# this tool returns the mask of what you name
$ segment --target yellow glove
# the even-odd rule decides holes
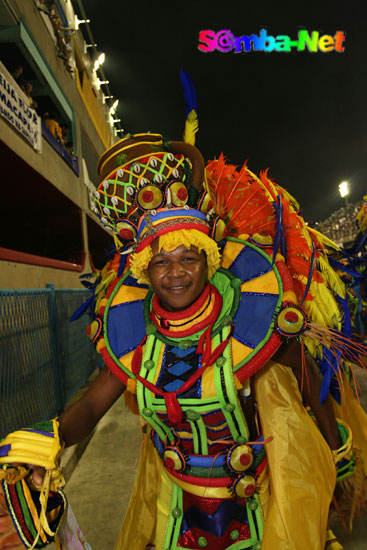
[[[8,434],[0,443],[0,464],[10,464],[16,462],[44,467],[47,470],[52,470],[59,467],[59,457],[63,448],[63,444],[60,439],[57,419],[39,423],[29,428],[25,428]]]

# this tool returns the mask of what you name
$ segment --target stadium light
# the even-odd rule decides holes
[[[95,61],[94,64],[94,68],[93,66],[94,71],[97,71],[101,65],[105,62],[105,53],[101,53]]]
[[[341,197],[343,198],[347,197],[350,193],[349,184],[347,181],[344,181],[339,184],[339,192]]]
[[[119,101],[120,100],[116,99],[113,104],[110,108],[110,114],[113,115],[117,112],[116,111]]]

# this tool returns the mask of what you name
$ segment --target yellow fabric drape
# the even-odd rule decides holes
[[[303,406],[296,379],[289,368],[274,362],[270,362],[255,375],[255,390],[264,438],[274,437],[266,447],[268,459],[269,493],[261,491],[260,496],[265,518],[265,522],[262,550],[324,550],[329,507],[336,480],[336,472],[331,452],[326,442]]]
[[[157,500],[159,492],[161,474],[163,466],[148,436],[143,445],[137,476],[123,524],[117,541],[115,546],[115,550],[145,550],[146,545],[154,542],[155,534],[155,528],[157,513]]]

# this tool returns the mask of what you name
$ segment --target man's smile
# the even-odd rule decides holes
[[[180,293],[178,292],[184,291],[191,285],[187,284],[185,285],[177,285],[165,286],[165,290],[169,292]]]
[[[152,245],[153,256],[149,264],[148,270],[151,286],[154,291],[160,300],[162,307],[168,311],[179,311],[185,309],[195,301],[204,289],[206,283],[207,275],[206,257],[204,253],[198,251],[196,247],[192,247],[188,250],[184,245],[180,245],[177,249],[168,252],[158,247],[159,243],[155,241]]]

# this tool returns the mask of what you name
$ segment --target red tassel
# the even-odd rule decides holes
[[[141,367],[143,351],[142,349],[144,344],[146,340],[146,336],[145,336],[136,349],[133,356],[132,361],[132,373],[136,376],[139,372]]]
[[[229,339],[229,337],[221,343],[213,352],[207,359],[206,361],[208,365],[215,363],[215,362],[223,352],[225,349],[228,343]]]
[[[211,351],[211,333],[213,325],[209,325],[209,327],[204,331],[199,340],[196,352],[198,354],[202,354],[202,364],[207,363],[207,359],[209,355],[210,357]]]
[[[134,375],[138,374],[140,370],[142,361],[142,347],[140,344],[136,349],[133,356],[132,363],[132,371]]]
[[[196,354],[200,355],[201,354],[203,353],[204,345],[205,335],[206,331],[204,331],[200,337],[196,350]]]
[[[175,392],[169,392],[164,394],[164,397],[167,409],[167,414],[169,419],[173,424],[177,424],[182,422],[183,414],[182,410],[178,402],[177,396]]]

